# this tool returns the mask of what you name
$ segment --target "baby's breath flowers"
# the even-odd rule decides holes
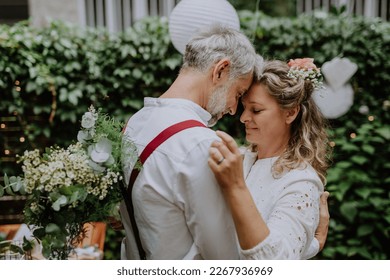
[[[82,234],[83,224],[87,222],[102,221],[113,214],[122,198],[119,184],[122,180],[121,161],[122,145],[132,145],[132,143],[123,138],[121,131],[123,124],[102,113],[91,106],[88,111],[82,117],[80,130],[77,136],[77,142],[65,148],[55,147],[46,148],[45,152],[41,155],[39,150],[25,151],[23,155],[19,157],[19,162],[22,163],[23,177],[5,177],[5,187],[0,187],[0,190],[11,189],[27,195],[28,199],[24,212],[26,223],[34,228],[33,235],[42,243],[44,256],[53,259],[66,259],[74,243]],[[135,149],[123,149],[131,152]]]
[[[318,69],[314,63],[314,59],[312,58],[302,58],[300,59],[292,59],[287,63],[290,68],[288,75],[290,78],[299,79],[309,80],[312,84],[314,88],[315,89],[319,89],[323,87],[322,79],[323,79],[322,75],[319,68]]]

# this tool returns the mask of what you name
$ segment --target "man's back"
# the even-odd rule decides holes
[[[145,163],[134,186],[133,194],[134,210],[143,246],[149,259],[239,259],[234,227],[229,211],[214,177],[207,164],[208,152],[211,142],[217,139],[215,133],[209,129],[197,127],[185,130],[173,136],[156,149]],[[158,134],[170,125],[186,120],[193,119],[206,124],[210,118],[210,114],[199,106],[189,100],[165,98],[156,99],[146,98],[145,107],[132,117],[128,123],[125,134],[133,140],[137,147],[139,153]],[[125,207],[121,206],[121,212],[127,235],[132,240],[131,228]],[[122,253],[122,258],[134,259],[137,254],[134,242],[130,249],[127,245],[126,257]],[[130,175],[132,163],[128,163],[124,170],[127,181]]]

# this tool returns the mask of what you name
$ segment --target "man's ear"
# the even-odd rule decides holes
[[[214,65],[212,73],[212,77],[213,83],[219,83],[222,81],[227,81],[229,78],[230,62],[231,61],[226,58],[225,58],[219,61]]]
[[[289,109],[285,111],[286,120],[286,124],[291,124],[296,118],[300,110],[300,106],[296,106],[296,107]]]

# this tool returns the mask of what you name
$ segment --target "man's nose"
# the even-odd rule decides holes
[[[238,103],[237,101],[234,105],[229,108],[229,114],[231,115],[235,115],[236,111],[237,112]]]

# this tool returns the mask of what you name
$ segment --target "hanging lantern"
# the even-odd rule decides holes
[[[226,0],[181,0],[174,8],[170,15],[169,22],[169,33],[174,47],[182,54],[184,53],[185,47],[191,37],[195,34],[198,29],[211,24],[217,23],[239,30],[240,28],[239,18],[237,13],[233,6]]]
[[[350,78],[354,75],[358,68],[356,64],[352,62],[347,58],[343,58],[335,57],[331,61],[327,62],[322,65],[321,70],[326,81],[334,90],[338,90],[340,88],[349,81]]]
[[[324,82],[324,88],[317,90],[313,93],[313,98],[315,102],[324,116],[329,119],[335,119],[345,114],[350,108],[353,104],[353,98],[354,94],[352,86],[349,84],[344,85],[335,90]]]

